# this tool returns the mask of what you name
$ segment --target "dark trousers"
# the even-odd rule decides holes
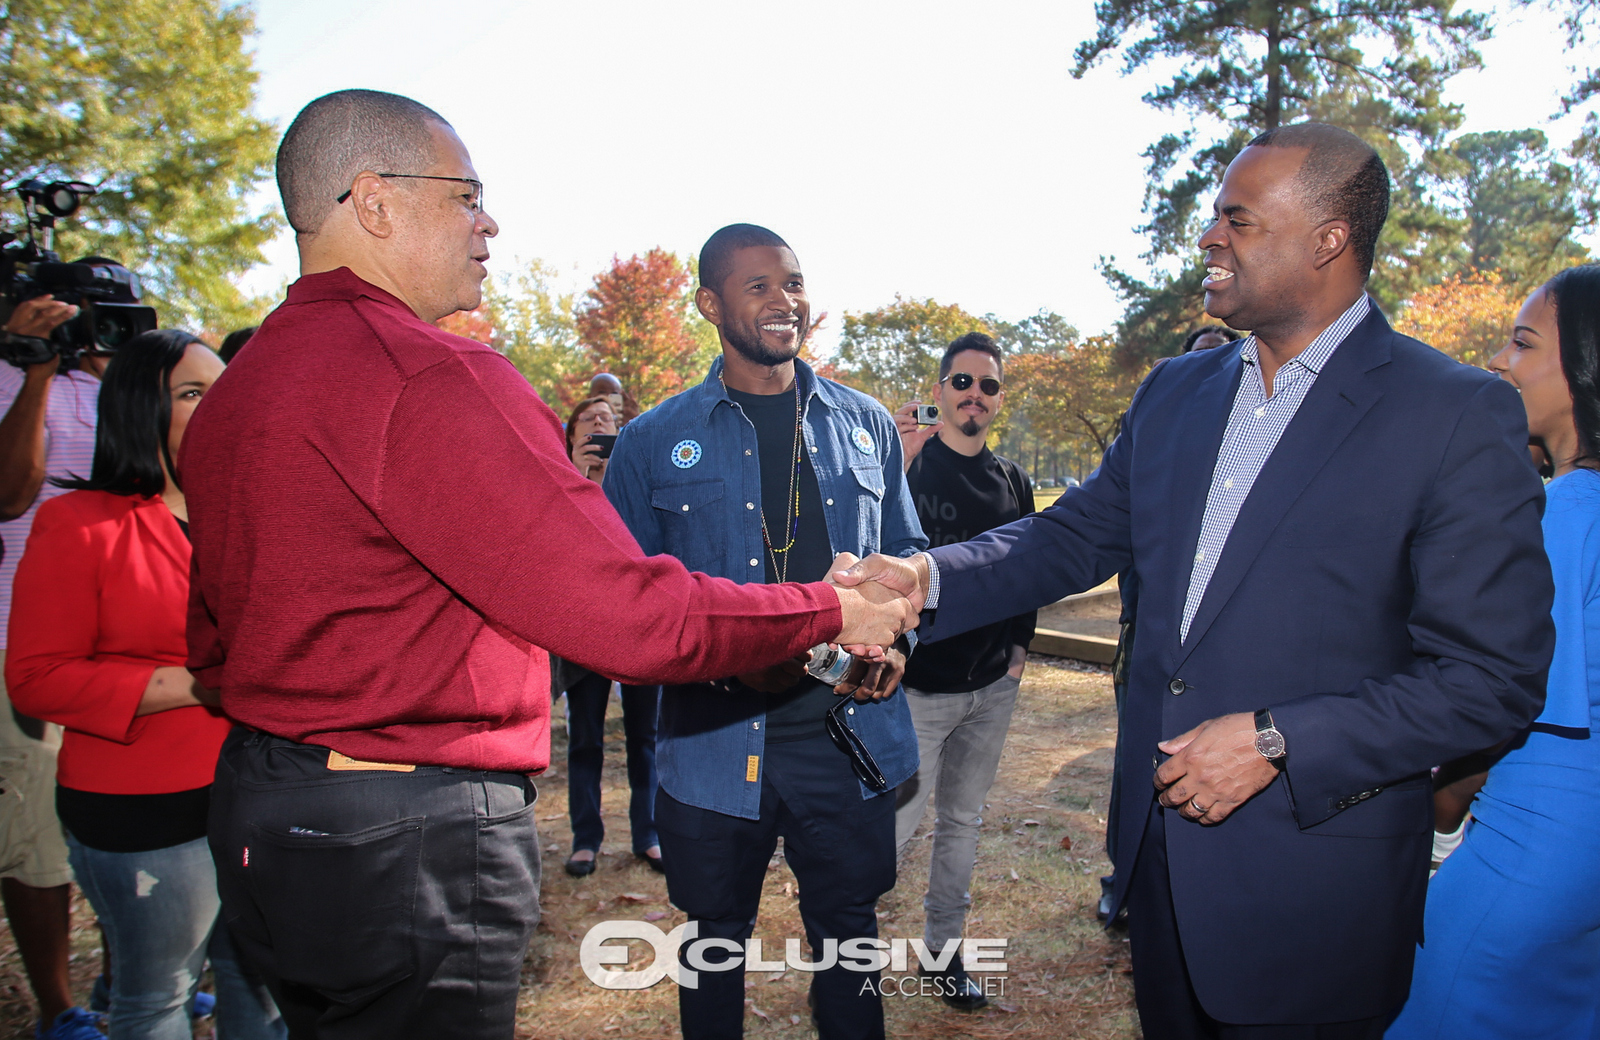
[[[569,805],[574,851],[584,849],[599,851],[604,835],[601,808],[601,785],[605,718],[612,680],[587,671],[566,690],[568,705],[568,773]],[[657,714],[660,686],[621,686],[630,805],[629,816],[633,852],[642,853],[659,843],[653,814],[658,784],[655,747]]]
[[[1390,1016],[1334,1023],[1243,1025],[1222,1024],[1205,1013],[1195,994],[1180,941],[1171,892],[1165,837],[1168,810],[1158,808],[1151,813],[1133,872],[1128,900],[1132,907],[1128,927],[1133,963],[1136,1001],[1145,1040],[1381,1040]],[[1188,822],[1173,819],[1173,825],[1194,826]]]
[[[329,749],[282,740],[238,726],[223,745],[212,794],[209,834],[225,919],[243,956],[265,979],[295,1040],[372,1040],[376,1038],[511,1040],[523,957],[538,919],[539,854],[534,815],[535,789],[525,775],[428,767],[405,771],[329,771]]]
[[[759,820],[749,820],[687,805],[662,790],[656,806],[670,899],[698,925],[698,937],[729,939],[741,943],[752,935],[768,864],[781,834],[788,863],[799,882],[799,908],[813,958],[821,958],[824,939],[876,938],[876,901],[895,884],[894,799],[888,794],[865,800],[848,760],[825,735],[806,740],[766,744]],[[811,990],[821,1040],[877,1040],[885,1036],[877,972],[856,972],[837,966],[815,974]],[[743,1036],[745,973],[742,965],[730,971],[698,973],[698,988],[680,987],[679,998],[684,1040],[735,1040]],[[764,943],[763,958],[776,961],[787,937],[773,936]],[[722,961],[727,955],[715,950],[705,956],[710,964]]]

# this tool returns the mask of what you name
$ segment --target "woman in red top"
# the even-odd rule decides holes
[[[95,455],[90,476],[60,482],[74,490],[41,506],[15,579],[5,678],[18,711],[63,725],[56,804],[67,835],[73,871],[104,927],[111,960],[110,1037],[116,1040],[189,1040],[188,1008],[209,951],[219,992],[217,1011],[224,1036],[258,1040],[287,1035],[268,997],[243,978],[225,928],[215,928],[220,907],[206,833],[209,793],[219,749],[232,725],[184,667],[190,555],[184,494],[172,478],[172,462],[193,409],[224,367],[218,356],[194,336],[168,329],[137,336],[118,350],[102,381]]]

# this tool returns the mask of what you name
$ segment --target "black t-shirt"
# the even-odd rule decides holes
[[[986,446],[975,456],[962,455],[935,436],[927,442],[907,473],[909,488],[930,547],[960,543],[1032,512],[1031,483],[1015,463],[994,455]],[[1037,612],[1031,612],[936,642],[920,643],[908,661],[905,684],[924,692],[968,692],[995,682],[1008,670],[1013,646],[1031,643]]]
[[[779,395],[759,395],[728,389],[729,396],[744,412],[755,428],[761,481],[761,503],[769,537],[775,548],[782,548],[794,534],[795,542],[786,555],[788,581],[811,582],[823,579],[834,556],[826,525],[819,485],[805,445],[801,443],[797,488],[799,495],[798,525],[784,529],[794,513],[790,481],[795,472],[796,396],[792,389]],[[831,688],[807,676],[796,685],[780,694],[767,694],[766,726],[768,742],[804,739],[825,733],[824,717],[836,698]],[[772,553],[764,551],[766,583],[777,583],[779,576]]]
[[[166,794],[130,795],[89,792],[58,785],[56,792],[57,813],[64,827],[83,845],[100,851],[122,853],[150,851],[188,843],[206,837],[210,786]]]

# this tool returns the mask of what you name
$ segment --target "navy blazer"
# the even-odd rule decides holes
[[[941,600],[919,631],[931,641],[1090,589],[1131,565],[1139,586],[1138,616],[1124,718],[1116,900],[1124,897],[1154,798],[1157,743],[1217,716],[1269,707],[1289,746],[1286,769],[1271,785],[1218,826],[1202,827],[1169,814],[1165,830],[1178,928],[1197,995],[1210,1016],[1238,1024],[1348,1020],[1386,1014],[1403,1002],[1421,929],[1432,817],[1430,767],[1514,735],[1537,717],[1553,647],[1552,584],[1540,527],[1544,491],[1528,457],[1525,412],[1510,385],[1391,330],[1376,306],[1329,359],[1245,500],[1185,641],[1178,634],[1209,485],[1243,367],[1239,343],[1172,359],[1147,376],[1099,470],[1042,513],[933,553],[941,575]]]

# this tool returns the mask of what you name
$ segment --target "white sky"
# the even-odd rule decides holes
[[[1108,329],[1122,308],[1094,266],[1103,254],[1133,265],[1144,244],[1130,229],[1141,221],[1144,146],[1182,123],[1140,102],[1157,76],[1121,77],[1115,58],[1077,81],[1069,75],[1073,47],[1093,32],[1092,4],[1085,0],[954,2],[947,0],[815,0],[797,7],[701,0],[691,5],[647,0],[481,0],[448,6],[435,0],[258,0],[259,114],[284,127],[304,103],[331,90],[362,86],[407,94],[435,108],[458,128],[486,185],[486,204],[500,224],[490,271],[507,273],[519,258],[549,260],[579,289],[612,259],[660,246],[688,255],[723,224],[744,220],[769,226],[791,242],[806,271],[814,311],[832,314],[817,346],[830,349],[845,310],[869,310],[905,293],[1016,319],[1045,308],[1061,313],[1087,333]],[[1540,126],[1560,145],[1576,135],[1578,117],[1547,125],[1577,57],[1561,54],[1557,19],[1536,12],[1501,15],[1498,37],[1483,49],[1487,68],[1454,80],[1449,97],[1465,105],[1468,131]],[[252,291],[269,291],[297,274],[291,236],[268,247],[269,264],[246,277]]]

